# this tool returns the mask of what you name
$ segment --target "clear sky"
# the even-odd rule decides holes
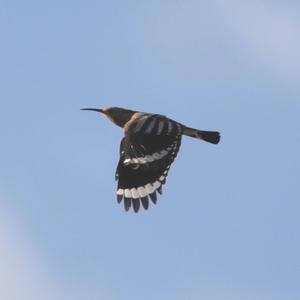
[[[185,300],[300,300],[300,194],[299,187],[300,165],[300,4],[296,1],[247,0],[175,1],[79,1],[33,1],[1,0],[0,5],[0,99],[1,103],[0,118],[0,298],[7,300],[138,300],[142,299]],[[222,132],[222,142],[216,146],[185,137],[179,154],[171,169],[166,186],[157,206],[137,214],[125,212],[115,199],[116,184],[114,178],[122,130],[98,114],[78,110],[86,106],[99,107],[117,106],[164,114],[189,126]]]

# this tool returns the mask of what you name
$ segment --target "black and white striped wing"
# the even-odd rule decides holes
[[[118,181],[117,199],[120,203],[124,198],[124,205],[126,212],[132,205],[136,213],[139,209],[141,201],[143,206],[146,210],[149,205],[148,195],[154,204],[157,200],[156,190],[162,194],[162,186],[165,182],[170,166],[174,160],[179,150],[181,142],[181,135],[182,129],[180,124],[165,117],[160,115],[152,115],[146,114],[141,116],[129,124],[125,131],[125,136],[122,141],[120,147],[120,160],[117,168],[116,177]]]

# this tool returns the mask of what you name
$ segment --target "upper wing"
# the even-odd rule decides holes
[[[125,209],[128,210],[132,203],[135,211],[138,211],[140,204],[140,199],[145,209],[149,206],[148,195],[156,204],[156,190],[160,193],[162,184],[164,184],[171,164],[175,159],[181,143],[181,131],[182,129],[180,124],[165,117],[160,115],[150,115],[146,114],[141,116],[129,124],[125,131],[125,137],[122,139],[120,147],[120,159],[116,173],[116,178],[118,181],[118,188],[117,195],[119,203],[124,198]]]

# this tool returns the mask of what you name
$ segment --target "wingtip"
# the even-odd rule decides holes
[[[132,199],[133,209],[136,214],[139,210],[140,206],[140,199]]]
[[[157,202],[157,195],[155,190],[154,192],[149,195],[153,203],[156,204]]]

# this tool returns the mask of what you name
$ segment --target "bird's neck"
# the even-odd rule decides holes
[[[124,111],[116,117],[114,116],[108,116],[109,119],[115,124],[120,127],[124,128],[125,124],[132,118],[135,113],[135,111],[128,110]]]

